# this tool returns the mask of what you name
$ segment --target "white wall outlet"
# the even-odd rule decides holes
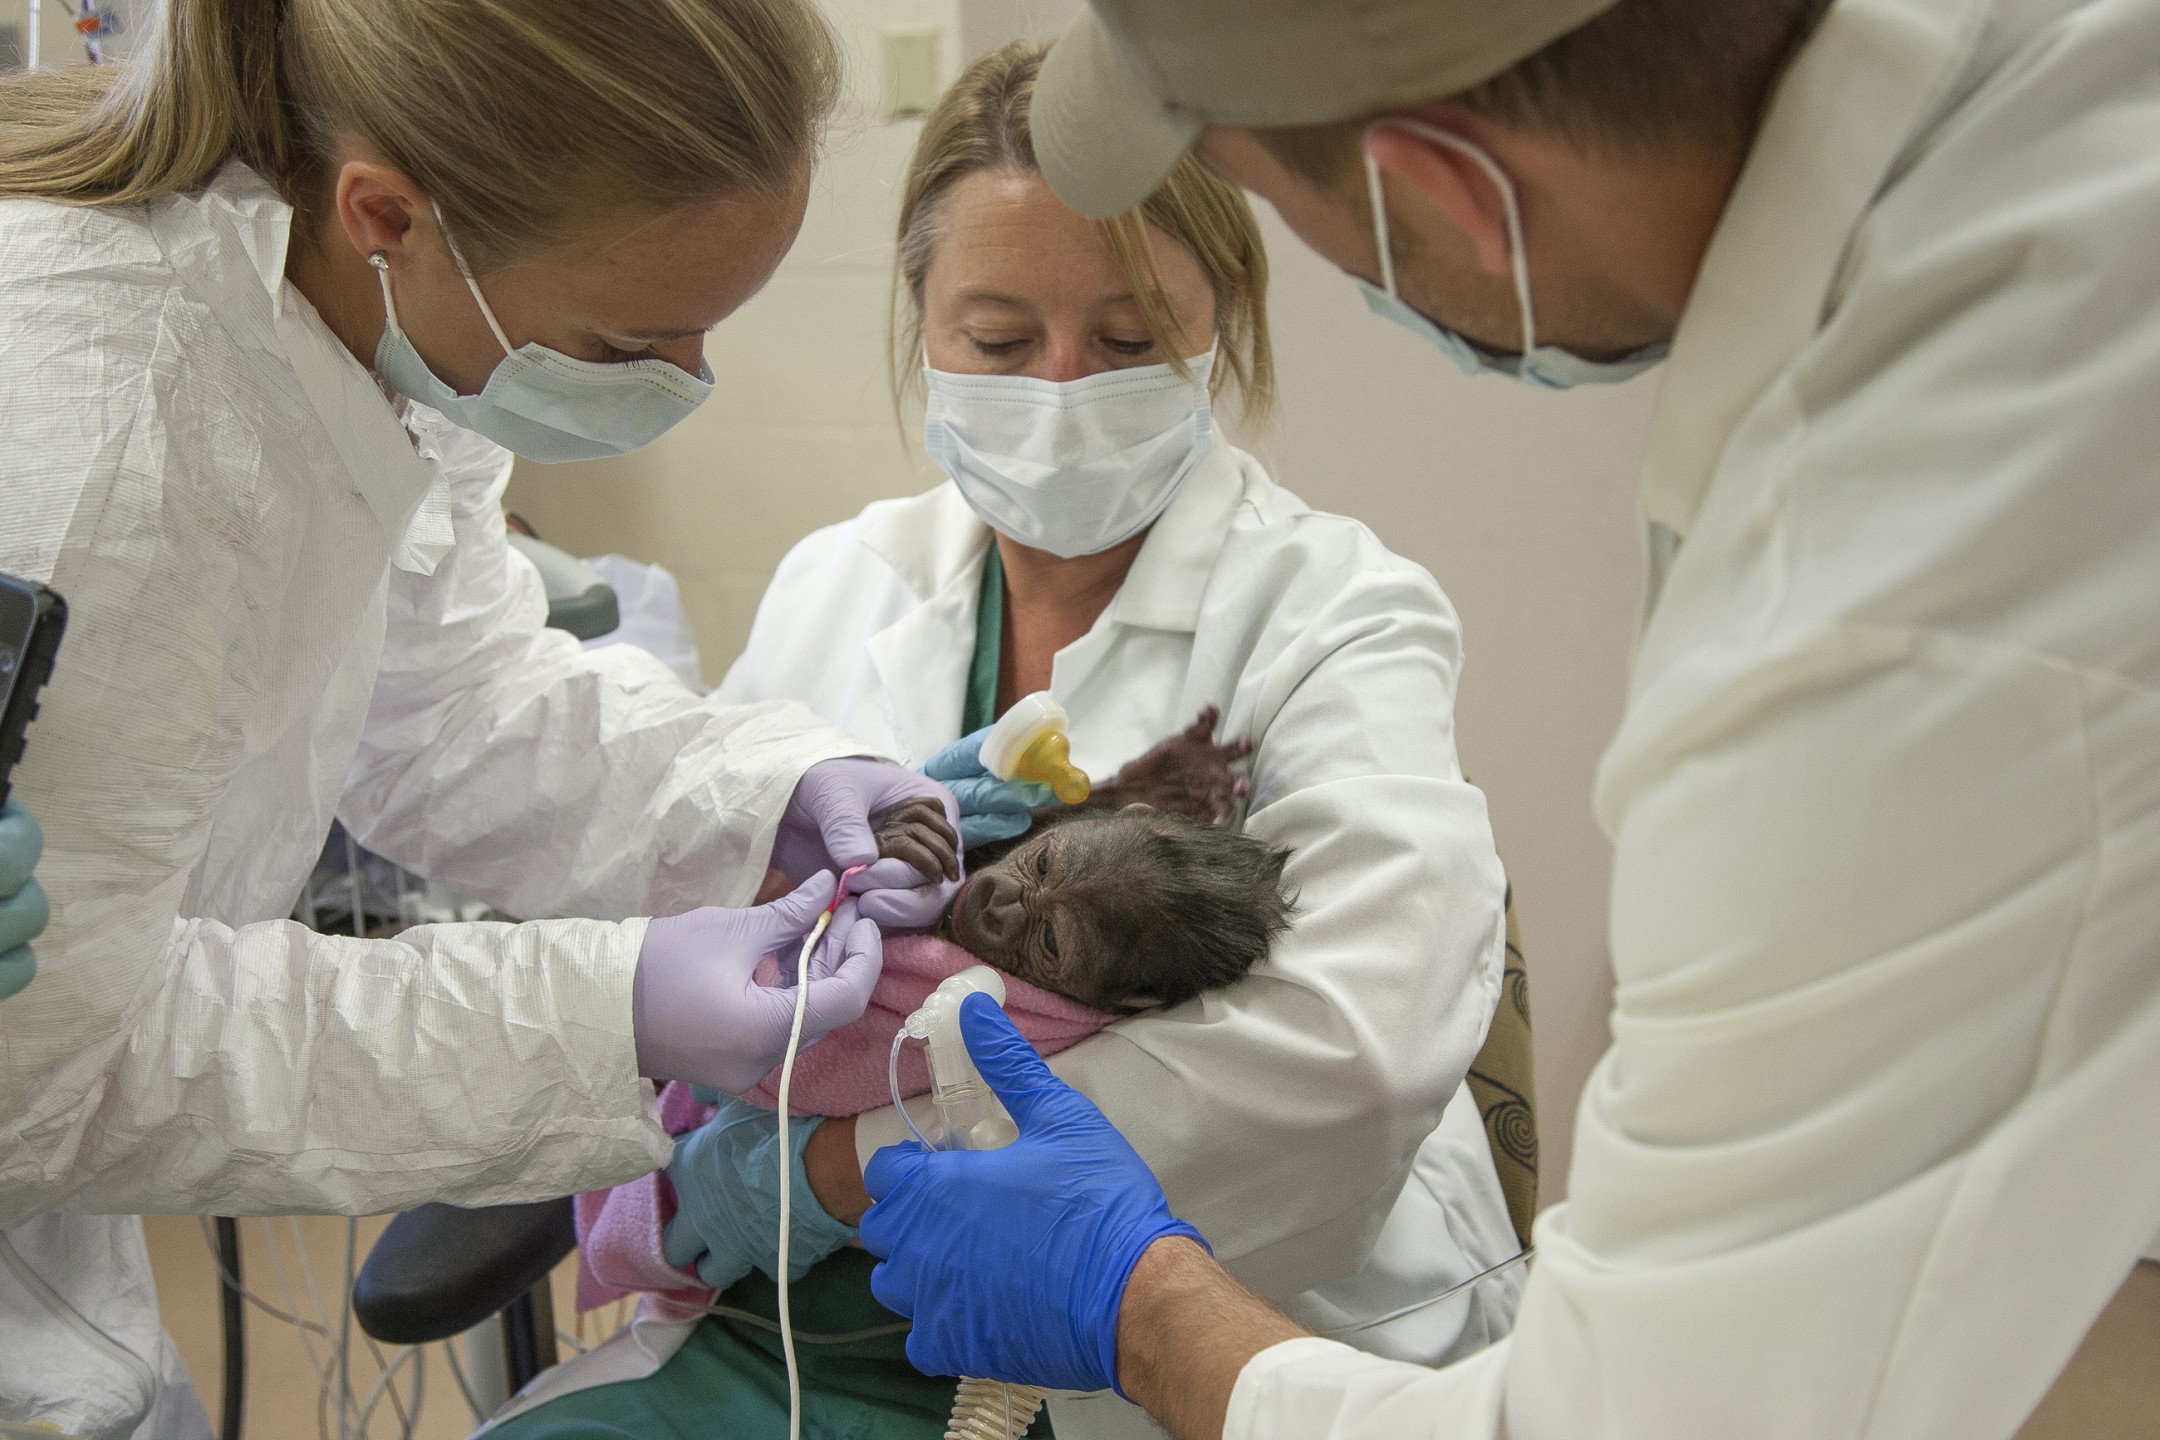
[[[882,120],[889,122],[924,116],[932,109],[943,90],[943,29],[935,25],[886,25],[881,31],[883,82]]]

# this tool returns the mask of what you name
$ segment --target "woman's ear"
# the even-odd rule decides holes
[[[354,249],[363,257],[385,252],[396,267],[419,234],[433,227],[433,210],[424,191],[394,167],[371,161],[354,159],[341,164],[337,173],[334,198],[337,216]]]
[[[1505,199],[1495,179],[1471,155],[1425,135],[1384,121],[1375,123],[1363,143],[1384,174],[1399,183],[1391,189],[1390,200],[1399,207],[1394,217],[1398,227],[1404,218],[1414,218],[1421,230],[1437,223],[1452,223],[1470,242],[1480,267],[1493,276],[1511,278],[1513,261]]]

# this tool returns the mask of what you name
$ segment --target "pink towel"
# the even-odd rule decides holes
[[[959,946],[932,935],[890,937],[884,943],[884,967],[865,1016],[798,1055],[791,1089],[792,1114],[847,1117],[890,1104],[887,1069],[893,1036],[940,982],[979,962]],[[580,1254],[577,1308],[584,1311],[633,1295],[642,1295],[641,1312],[674,1319],[698,1315],[715,1293],[666,1261],[660,1237],[676,1206],[666,1174],[657,1171],[625,1185],[576,1196],[575,1215]],[[1111,1024],[1116,1017],[1007,977],[1007,1014],[1043,1055],[1057,1054]],[[684,1134],[709,1120],[714,1110],[697,1102],[688,1085],[672,1081],[660,1094],[661,1122],[670,1135]],[[929,1091],[924,1046],[911,1041],[903,1047],[900,1075],[902,1097],[911,1098]],[[777,1069],[744,1098],[768,1108],[777,1107]],[[778,965],[769,959],[759,973],[760,983],[776,984]]]

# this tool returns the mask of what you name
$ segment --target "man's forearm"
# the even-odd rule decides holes
[[[1236,1379],[1253,1356],[1275,1344],[1307,1334],[1299,1326],[1238,1283],[1200,1246],[1185,1238],[1168,1238],[1151,1245],[1133,1269],[1121,1303],[1118,1325],[1118,1377],[1121,1388],[1176,1440],[1219,1440]]]
[[[803,1155],[805,1176],[817,1201],[829,1216],[845,1225],[858,1225],[871,1200],[863,1186],[855,1145],[856,1116],[830,1118],[818,1127],[807,1143]]]

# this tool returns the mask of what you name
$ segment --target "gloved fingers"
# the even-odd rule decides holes
[[[846,932],[845,955],[831,975],[810,980],[805,1006],[805,1034],[809,1037],[820,1036],[862,1017],[882,969],[882,938],[877,924],[860,918]]]
[[[27,884],[42,854],[42,832],[34,817],[11,797],[0,810],[0,896],[11,895]]]
[[[755,1266],[735,1256],[723,1257],[716,1252],[708,1251],[697,1263],[696,1269],[700,1282],[715,1291],[724,1291],[748,1276]]]
[[[928,880],[909,862],[895,857],[880,860],[850,876],[846,883],[850,894],[860,899],[879,892],[895,890],[904,891],[921,889],[939,882]]]
[[[913,1319],[913,1288],[902,1281],[898,1267],[889,1262],[877,1264],[873,1269],[870,1282],[873,1296],[886,1309],[907,1319]],[[940,1372],[925,1370],[926,1375]]]
[[[842,898],[827,929],[810,956],[809,979],[814,980],[826,978],[838,972],[848,955],[850,932],[859,920],[859,902],[851,895]],[[780,955],[781,984],[792,987],[801,977],[797,972],[796,963],[800,958],[799,946],[793,955]]]
[[[1078,1095],[1055,1076],[1031,1042],[1022,1035],[1006,1012],[990,996],[977,994],[964,999],[959,1013],[962,1035],[981,1075],[1001,1100],[1025,1134],[1032,1114],[1046,1096]]]
[[[1188,726],[1184,734],[1185,738],[1206,742],[1211,741],[1220,718],[1219,708],[1211,704],[1205,707],[1192,725]]]
[[[1048,787],[1034,782],[1008,781],[986,776],[954,782],[950,788],[963,819],[972,815],[1025,813],[1055,803],[1055,794]]]
[[[872,890],[860,895],[859,912],[862,917],[885,927],[901,930],[924,930],[937,924],[958,888],[958,882],[946,881],[925,885],[918,880],[913,888],[892,888]]]
[[[947,783],[987,774],[980,761],[980,750],[992,727],[984,727],[946,746],[931,757],[920,769],[920,773],[931,779]]]
[[[831,903],[839,878],[830,871],[819,871],[781,899],[755,909],[758,944],[751,963],[792,943],[797,949],[821,912]],[[795,956],[783,953],[781,959],[783,969],[793,963]]]
[[[874,1202],[860,1223],[861,1239],[866,1249],[882,1257],[890,1253],[890,1243],[880,1243],[880,1238],[889,1235],[891,1223],[898,1217],[891,1210],[881,1215],[878,1208],[903,1184],[920,1171],[931,1154],[911,1139],[878,1149],[865,1167],[863,1174],[864,1186]]]
[[[1024,810],[1010,814],[977,813],[964,816],[961,823],[963,849],[972,849],[984,844],[1011,839],[1026,833],[1033,825],[1032,815]]]
[[[27,946],[19,946],[0,954],[0,1001],[17,993],[30,983],[36,972],[36,963],[33,951]]]
[[[667,1221],[662,1232],[662,1251],[667,1263],[679,1269],[690,1269],[696,1266],[708,1252],[703,1240],[684,1212],[679,1211]],[[666,1173],[679,1192],[682,1187],[672,1164]]]
[[[25,945],[43,932],[50,918],[47,900],[41,886],[33,879],[28,879],[20,889],[0,901],[0,950],[9,950]]]

